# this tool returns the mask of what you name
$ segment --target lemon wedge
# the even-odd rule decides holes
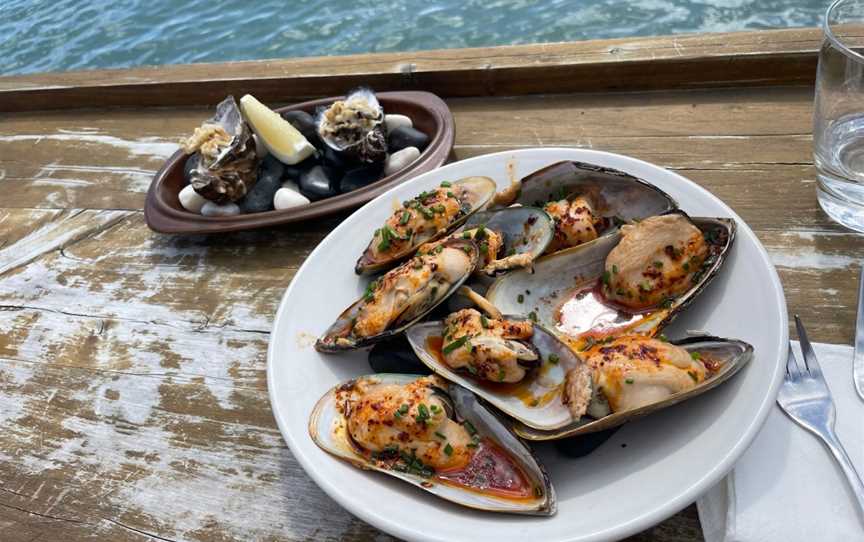
[[[314,153],[315,149],[303,135],[277,113],[263,104],[251,95],[247,94],[240,99],[240,107],[244,117],[265,147],[280,161],[286,164],[291,165],[299,163]]]

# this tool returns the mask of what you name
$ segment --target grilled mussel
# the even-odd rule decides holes
[[[526,318],[504,316],[497,318],[483,315],[473,309],[463,309],[452,314],[443,321],[421,323],[411,327],[406,334],[413,349],[422,362],[439,375],[472,391],[509,416],[530,427],[548,431],[568,426],[580,417],[581,413],[574,416],[562,393],[567,375],[580,370],[590,380],[587,367],[571,349],[548,330]],[[591,392],[585,396],[571,401],[581,401],[584,413],[591,401]]]
[[[495,204],[508,205],[515,203],[544,209],[553,218],[555,227],[554,238],[546,250],[548,254],[588,242],[614,231],[621,224],[666,212],[677,207],[676,202],[668,195],[651,184],[619,170],[581,162],[565,161],[550,165],[527,176],[496,195]]]
[[[485,295],[503,313],[526,315],[533,312],[539,322],[560,335],[578,351],[587,343],[613,336],[635,333],[653,336],[666,325],[703,290],[718,272],[734,240],[735,222],[721,218],[691,218],[681,211],[676,210],[625,227],[588,243],[546,256],[535,261],[534,272],[518,270],[498,278]]]
[[[407,201],[387,218],[382,227],[376,230],[371,241],[357,262],[355,268],[356,274],[367,274],[382,271],[392,267],[412,254],[423,244],[441,238],[462,224],[470,215],[484,207],[493,197],[496,186],[492,179],[485,177],[470,177],[452,182],[445,182],[435,189],[424,191],[416,197]]]
[[[562,395],[575,409],[572,423],[553,430],[539,430],[519,420],[513,426],[514,431],[523,438],[537,441],[558,439],[606,430],[701,394],[719,385],[731,377],[753,358],[753,347],[743,341],[704,336],[669,342],[640,335],[626,335],[596,343],[579,353],[590,371],[590,380],[586,382],[584,371],[567,372]],[[591,400],[584,412],[581,403],[589,392]]]
[[[481,255],[481,262],[477,270],[478,274],[492,276],[515,268],[530,267],[535,259],[541,256],[553,238],[554,226],[548,214],[540,209],[529,207],[513,207],[492,211],[479,212],[470,216],[463,226],[446,238],[461,238],[474,240],[478,245]],[[428,250],[444,240],[440,240],[421,246],[420,251]]]
[[[465,239],[452,239],[436,247],[427,253],[419,254],[369,284],[363,296],[344,311],[316,343],[315,348],[322,352],[336,352],[364,347],[401,332],[421,318],[442,302],[472,274],[478,263],[479,251],[474,241]]]
[[[378,471],[398,478],[439,497],[467,507],[486,511],[550,516],[556,512],[555,494],[546,472],[527,447],[468,391],[436,376],[419,377],[415,375],[379,374],[355,379],[331,389],[315,406],[309,422],[309,432],[314,442],[325,451],[362,469]]]

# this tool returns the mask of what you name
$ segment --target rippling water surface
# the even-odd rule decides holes
[[[799,0],[352,0],[212,1],[198,0],[0,0],[0,74],[239,60],[532,43],[694,32],[724,31],[817,25],[827,5],[825,1]]]

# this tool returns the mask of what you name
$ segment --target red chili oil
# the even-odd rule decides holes
[[[536,497],[535,489],[522,468],[499,446],[489,439],[484,438],[479,443],[467,466],[458,470],[440,471],[436,474],[436,478],[447,484],[459,486],[479,493],[488,494],[509,499],[531,499]]]

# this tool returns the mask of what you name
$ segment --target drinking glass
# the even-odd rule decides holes
[[[864,0],[837,0],[828,8],[823,25],[824,39],[820,52],[817,72],[814,117],[814,158],[817,170],[817,196],[821,207],[834,220],[856,231],[864,232]]]

